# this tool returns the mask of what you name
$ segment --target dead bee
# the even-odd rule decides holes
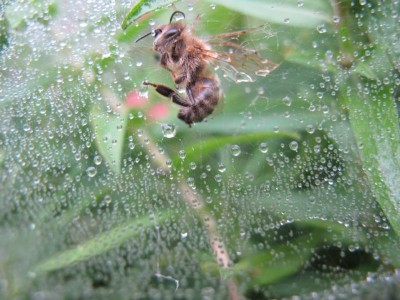
[[[170,72],[176,85],[186,91],[186,97],[182,97],[178,92],[162,84],[158,84],[145,81],[143,84],[153,86],[158,93],[169,98],[181,107],[177,117],[190,126],[194,123],[200,122],[212,113],[222,96],[219,79],[210,67],[211,63],[224,70],[228,68],[233,72],[235,82],[248,81],[254,81],[249,74],[253,73],[259,76],[267,76],[277,65],[261,58],[256,51],[235,43],[226,39],[237,37],[256,28],[221,34],[205,39],[201,39],[193,34],[183,21],[172,22],[175,16],[180,15],[184,18],[184,12],[176,11],[171,15],[169,24],[159,26],[153,31],[139,38],[137,42],[148,36],[153,34],[155,39],[153,46],[155,51],[159,53],[161,66]],[[212,50],[210,44],[222,45],[239,51],[230,53]]]

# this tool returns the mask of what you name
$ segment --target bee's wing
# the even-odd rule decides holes
[[[242,53],[234,53],[222,52],[211,50],[207,50],[205,55],[210,58],[211,65],[214,65],[217,70],[220,69],[223,73],[224,77],[228,78],[236,82],[254,82],[256,77],[256,76],[260,76],[265,77],[279,65],[262,57],[256,53],[252,54]]]
[[[256,76],[266,76],[279,65],[261,56],[258,50],[263,47],[266,39],[272,35],[266,24],[258,27],[220,34],[203,39],[212,47],[203,53],[216,68],[222,70],[224,76],[237,82],[254,82]],[[242,41],[240,38],[243,37]]]

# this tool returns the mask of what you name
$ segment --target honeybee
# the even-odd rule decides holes
[[[232,39],[255,29],[246,29],[234,32],[224,33],[206,39],[202,39],[194,35],[183,20],[173,21],[175,16],[180,15],[184,20],[185,14],[180,11],[174,11],[171,16],[169,23],[160,26],[136,40],[137,42],[150,35],[154,36],[153,49],[159,54],[161,66],[170,72],[177,87],[185,90],[187,96],[182,96],[175,90],[165,85],[144,81],[144,85],[154,87],[156,92],[168,98],[181,107],[177,117],[190,126],[194,123],[201,122],[214,111],[222,96],[219,78],[210,65],[214,65],[224,70],[231,69],[235,81],[254,81],[251,75],[265,76],[278,66],[263,58],[254,50],[235,43]],[[221,45],[237,51],[226,52],[213,50],[210,44],[217,42]]]

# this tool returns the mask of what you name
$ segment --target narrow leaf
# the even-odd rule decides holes
[[[91,112],[91,117],[92,125],[96,133],[96,138],[95,138],[98,149],[100,153],[109,164],[110,166],[116,174],[120,173],[121,162],[122,152],[124,140],[124,136],[126,129],[127,119],[125,115],[120,116],[108,114],[101,112],[95,107]]]
[[[116,227],[107,232],[106,232],[71,249],[59,253],[36,265],[32,270],[33,273],[38,274],[64,268],[103,253],[111,249],[119,246],[127,240],[136,236],[142,231],[147,228],[150,228],[166,220],[171,215],[165,212],[164,213],[155,218],[148,216],[144,216],[139,219],[136,219]]]
[[[207,140],[203,140],[194,144],[192,144],[185,148],[186,156],[185,160],[189,162],[195,162],[203,157],[207,157],[212,152],[216,151],[229,144],[238,143],[250,143],[256,141],[265,140],[273,138],[292,138],[297,140],[301,139],[300,138],[299,134],[295,132],[282,132],[278,133],[268,132],[259,133],[245,134],[234,136],[228,136],[211,138]],[[181,160],[178,156],[173,160],[177,163]]]
[[[376,99],[366,96],[362,97],[357,93],[353,93],[347,97],[343,97],[349,110],[350,120],[355,137],[363,168],[368,178],[377,201],[381,206],[394,230],[395,230],[400,237],[400,189],[399,185],[400,171],[400,137],[397,113],[393,97],[389,92],[381,92]],[[381,97],[385,93],[388,97]],[[364,90],[368,88],[365,85]],[[353,86],[353,90],[357,89]]]
[[[127,28],[133,23],[138,21],[143,17],[155,11],[172,5],[181,0],[166,0],[162,1],[150,0],[141,0],[135,5],[134,5],[125,17],[123,21],[121,26],[124,31]]]

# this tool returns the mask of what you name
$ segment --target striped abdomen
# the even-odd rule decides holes
[[[194,102],[189,106],[181,108],[178,114],[178,118],[180,119],[190,126],[193,123],[201,122],[205,118],[213,112],[218,102],[221,97],[221,94],[218,77],[214,74],[213,74],[212,78],[197,78],[188,88],[191,92]],[[190,97],[188,97],[187,101],[190,102]]]

